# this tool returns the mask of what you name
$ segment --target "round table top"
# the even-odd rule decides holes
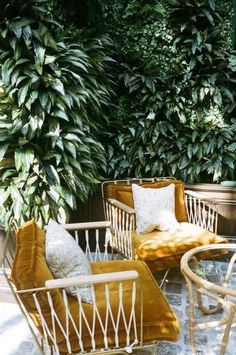
[[[181,260],[181,272],[189,279],[200,287],[225,295],[236,296],[236,244],[222,243],[224,244],[212,244],[195,247],[184,254]]]

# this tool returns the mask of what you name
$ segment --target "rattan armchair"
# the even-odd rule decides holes
[[[174,341],[178,339],[179,326],[178,321],[161,290],[153,278],[145,263],[137,261],[126,261],[122,260],[112,261],[109,252],[110,222],[96,222],[64,225],[64,228],[73,233],[76,240],[82,247],[91,263],[92,275],[58,279],[54,279],[45,260],[45,233],[33,221],[29,221],[19,229],[12,228],[7,234],[1,267],[14,297],[27,321],[33,337],[41,354],[52,354],[111,353],[127,353],[149,346],[155,354],[158,341]],[[91,285],[93,300],[92,304],[84,303],[78,291],[76,297],[67,294],[65,287]]]
[[[111,242],[112,248],[123,257],[130,260],[141,260],[145,261],[153,272],[169,269],[171,267],[179,266],[182,255],[192,248],[200,245],[224,243],[226,239],[216,235],[218,218],[217,203],[212,199],[206,197],[202,194],[184,190],[184,186],[183,182],[170,177],[159,177],[157,178],[129,179],[106,181],[102,183],[102,193],[105,217],[111,224],[112,237]],[[136,212],[134,208],[134,203],[132,195],[131,184],[137,184],[140,186],[150,188],[159,188],[167,186],[171,184],[175,184],[175,209],[176,217],[184,231],[175,234],[166,232],[154,231],[145,235],[138,235],[136,232]]]

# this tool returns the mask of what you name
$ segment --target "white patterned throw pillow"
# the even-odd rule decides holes
[[[45,248],[46,260],[49,268],[55,278],[65,278],[83,275],[91,275],[92,273],[90,265],[88,260],[86,256],[80,247],[76,242],[72,236],[60,225],[56,221],[50,220],[46,230],[46,237]],[[88,303],[93,303],[92,298],[92,290],[90,285],[83,286],[75,287],[70,287],[66,288],[66,292],[76,297],[77,289],[82,301]]]
[[[134,207],[136,214],[136,223],[137,233],[141,234],[148,233],[155,229],[162,231],[170,231],[178,229],[179,225],[176,219],[175,214],[175,184],[170,184],[169,186],[160,188],[145,188],[141,187],[136,184],[132,184],[132,188],[134,203]]]

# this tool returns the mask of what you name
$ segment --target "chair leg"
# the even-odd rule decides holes
[[[218,302],[215,306],[210,308],[205,306],[203,302],[202,296],[200,292],[199,291],[200,285],[196,284],[197,297],[198,305],[201,311],[205,314],[214,314],[222,310],[223,304],[220,302]],[[200,268],[199,266],[199,262],[195,257],[191,259],[195,268],[195,272],[196,272],[201,269]],[[213,260],[214,270],[214,272],[217,278],[218,283],[220,284],[220,278],[215,262],[215,260]],[[221,294],[221,298],[225,298],[225,296]],[[209,281],[211,281],[210,279]]]
[[[167,276],[170,270],[170,269],[171,268],[167,269],[159,285],[160,288],[162,289],[163,286],[165,281],[166,281]]]

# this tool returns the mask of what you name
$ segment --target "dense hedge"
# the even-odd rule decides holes
[[[186,181],[218,181],[235,177],[236,129],[236,59],[232,39],[232,25],[233,9],[231,0],[86,0],[74,0],[2,0],[0,15],[0,78],[1,82],[0,119],[0,223],[7,223],[12,215],[20,223],[32,216],[43,224],[51,217],[57,218],[76,208],[76,199],[85,199],[101,177],[112,177],[173,175]]]
[[[47,1],[3,0],[1,4],[0,19],[0,77],[2,85],[0,107],[0,223],[6,225],[12,216],[19,224],[32,217],[42,224],[47,223],[50,217],[55,219],[69,217],[70,210],[76,208],[77,199],[85,200],[100,178],[98,168],[105,165],[105,153],[102,144],[97,141],[96,135],[106,117],[104,107],[109,106],[111,90],[111,81],[108,74],[107,64],[109,60],[110,42],[104,35],[97,38],[79,32],[72,24],[65,28],[62,20],[60,25],[53,20],[53,9]]]
[[[236,98],[236,85],[235,54],[232,53],[231,20],[233,13],[232,2],[228,0],[188,0],[149,1],[135,0],[126,1],[116,0],[107,10],[105,25],[116,44],[117,52],[117,64],[114,70],[119,81],[117,89],[116,107],[111,110],[110,121],[106,135],[108,159],[106,174],[116,177],[174,175],[187,181],[218,181],[224,179],[235,178],[236,128],[235,102]]]

